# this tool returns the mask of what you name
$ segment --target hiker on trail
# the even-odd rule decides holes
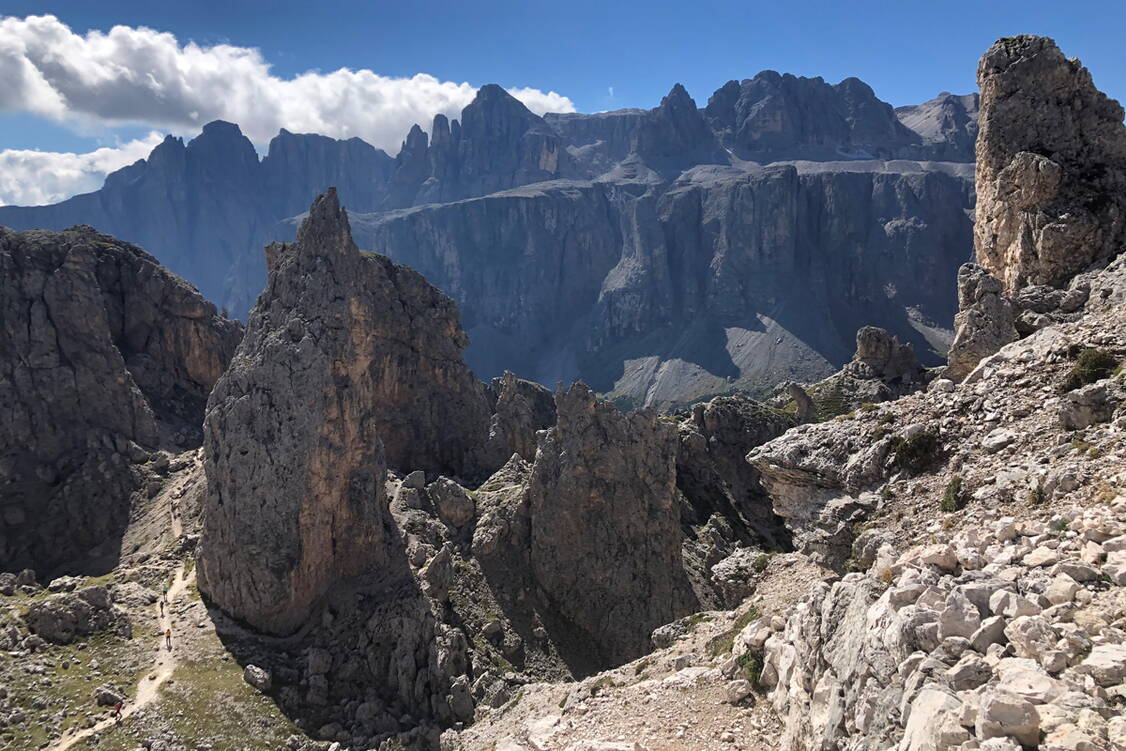
[[[123,702],[119,701],[114,705],[113,712],[113,717],[116,724],[121,724],[122,718]]]
[[[161,599],[159,603],[160,605],[160,614],[162,618],[164,615],[165,607],[165,603],[164,599]]]
[[[168,594],[170,587],[168,580],[166,579],[162,585],[162,590],[163,600],[167,601]]]
[[[165,633],[166,645],[169,652],[172,648],[172,633],[171,629],[167,629]]]

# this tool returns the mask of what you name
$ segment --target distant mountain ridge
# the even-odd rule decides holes
[[[640,403],[661,391],[669,403],[732,387],[765,388],[775,377],[822,377],[851,354],[854,321],[881,325],[926,351],[941,352],[954,310],[954,287],[944,281],[917,300],[897,292],[865,313],[872,291],[848,290],[847,316],[815,326],[816,336],[791,332],[803,345],[777,354],[754,348],[754,367],[732,354],[701,358],[667,342],[641,347],[644,365],[627,365],[637,340],[694,327],[749,330],[764,326],[746,315],[765,315],[786,290],[814,289],[826,296],[830,286],[807,282],[826,253],[846,252],[845,266],[867,278],[878,269],[919,262],[946,281],[969,252],[969,210],[976,108],[950,95],[897,112],[857,78],[835,84],[766,71],[750,79],[725,83],[701,109],[678,83],[654,110],[537,116],[497,85],[484,86],[458,121],[436,116],[428,134],[415,125],[394,158],[362,141],[280,131],[262,159],[236,125],[216,120],[188,143],[170,136],[145,159],[107,176],[104,188],[48,207],[0,207],[0,225],[59,229],[82,223],[140,244],[237,316],[248,311],[266,279],[261,249],[267,241],[292,239],[295,216],[330,185],[357,219],[357,240],[410,265],[417,258],[424,273],[462,306],[473,341],[468,357],[484,379],[518,363],[526,375],[587,378]],[[459,267],[510,280],[515,272],[506,253],[465,254],[499,231],[507,252],[534,252],[533,236],[584,237],[606,277],[590,277],[574,299],[592,301],[572,317],[596,316],[591,326],[574,325],[570,338],[535,330],[536,288],[467,284]],[[742,278],[755,275],[762,252],[790,253],[797,276],[768,291]],[[435,205],[426,216],[455,217],[439,229],[401,239],[415,207]],[[731,277],[706,293],[714,300],[700,310],[690,301],[712,282],[679,278],[687,271]],[[732,224],[735,212],[752,212],[752,227],[739,220],[739,235],[714,238],[716,216]],[[778,189],[789,197],[782,216],[756,210],[754,202]],[[553,352],[528,365],[528,342],[558,341]],[[574,261],[550,254],[527,261],[549,275],[548,263]],[[487,299],[489,288],[517,296],[518,305]],[[920,189],[945,196],[940,207],[918,201]],[[458,264],[422,264],[425,255],[463,258]],[[537,208],[512,224],[511,207],[536,204]],[[549,317],[567,317],[571,301],[559,300]],[[461,202],[486,198],[483,215],[464,226],[479,210]],[[823,298],[813,307],[832,312],[840,302]],[[559,201],[559,187],[569,181],[577,192]],[[525,190],[528,201],[513,202],[505,191]],[[761,167],[778,161],[795,165],[786,171]],[[687,356],[692,368],[664,364]],[[913,256],[921,247],[932,255],[924,261]],[[747,242],[762,247],[746,256]],[[746,299],[752,287],[763,300]],[[936,176],[923,188],[922,173]],[[723,301],[729,291],[742,299]]]

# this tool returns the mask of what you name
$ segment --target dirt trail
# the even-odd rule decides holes
[[[162,615],[158,616],[160,640],[159,649],[155,661],[142,678],[131,701],[127,701],[122,713],[123,721],[156,699],[160,688],[173,674],[179,658],[178,639],[180,632],[172,617],[172,607],[194,578],[194,570],[185,576],[185,563],[180,563],[167,593],[167,604]],[[115,719],[110,716],[90,727],[77,731],[69,732],[49,747],[47,751],[66,751],[80,741],[115,726]],[[183,534],[179,517],[172,517],[172,532],[178,538]],[[171,650],[166,647],[164,635],[170,629],[173,635]],[[160,612],[160,606],[158,602],[154,607]]]

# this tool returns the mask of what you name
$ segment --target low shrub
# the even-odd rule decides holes
[[[927,469],[935,464],[941,453],[941,444],[936,433],[924,430],[908,438],[897,437],[893,440],[891,450],[894,463],[902,470],[912,474],[917,474]]]
[[[964,507],[963,488],[963,481],[961,477],[956,474],[949,482],[944,492],[943,499],[941,505],[941,511],[949,513],[959,510]]]
[[[1107,350],[1094,348],[1086,348],[1079,353],[1076,363],[1066,377],[1061,390],[1067,392],[1111,376],[1119,365],[1117,358]]]

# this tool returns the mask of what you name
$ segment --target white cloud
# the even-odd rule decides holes
[[[106,174],[146,157],[162,139],[160,133],[152,132],[145,138],[131,141],[117,147],[105,147],[81,154],[8,149],[0,151],[0,205],[39,205],[53,203],[79,193],[95,190],[101,186]]]
[[[0,18],[0,111],[24,111],[73,126],[139,124],[189,135],[211,120],[222,119],[238,123],[251,140],[261,147],[282,127],[295,132],[315,132],[339,138],[357,136],[395,155],[409,127],[416,122],[428,128],[433,115],[440,112],[453,119],[473,99],[476,86],[440,80],[422,73],[409,78],[390,78],[368,70],[342,69],[327,73],[308,72],[289,79],[276,77],[258,49],[222,44],[206,47],[190,42],[182,45],[174,35],[142,27],[115,26],[107,32],[90,31],[80,36],[52,15]],[[510,92],[536,113],[575,111],[571,101],[558,93],[529,88],[511,88]]]

